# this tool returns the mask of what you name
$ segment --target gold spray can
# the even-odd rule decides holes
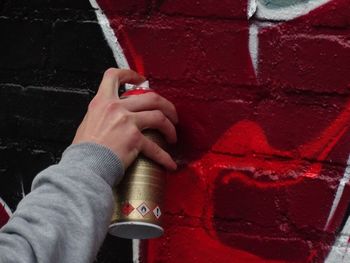
[[[161,224],[162,214],[162,208],[163,192],[165,185],[165,169],[160,165],[140,154],[130,167],[128,168],[122,181],[114,188],[115,202],[115,209],[113,214],[112,221],[109,227],[109,233],[115,236],[131,239],[146,239],[155,238],[161,236],[164,231]],[[163,148],[165,147],[165,141],[160,133],[154,130],[147,130],[142,133]],[[149,91],[148,87],[144,88],[136,87],[134,91],[144,89]],[[142,92],[132,94],[141,94]]]

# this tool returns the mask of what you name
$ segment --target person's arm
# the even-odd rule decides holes
[[[0,262],[92,262],[94,257],[106,234],[108,223],[110,221],[113,204],[113,198],[111,187],[116,179],[120,180],[123,174],[122,164],[112,151],[100,145],[87,143],[70,146],[66,150],[59,164],[51,166],[36,176],[32,185],[32,191],[21,202],[8,223],[0,231]]]
[[[37,175],[32,184],[32,192],[21,201],[16,211],[9,221],[0,231],[0,262],[76,262],[92,262],[106,234],[111,217],[113,206],[113,198],[111,186],[116,182],[120,181],[124,171],[140,152],[170,169],[175,169],[176,165],[169,155],[155,144],[142,135],[141,130],[148,128],[159,129],[165,135],[169,142],[176,142],[176,133],[173,123],[177,122],[176,112],[172,104],[157,94],[145,94],[123,99],[116,98],[115,90],[121,83],[140,83],[143,79],[133,71],[112,69],[106,72],[97,94],[90,104],[89,109],[77,132],[72,145],[66,149],[59,164],[50,167]]]

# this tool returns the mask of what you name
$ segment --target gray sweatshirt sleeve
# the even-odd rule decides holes
[[[105,237],[111,217],[113,205],[113,196],[111,186],[122,178],[124,172],[122,164],[116,155],[110,150],[100,145],[87,143],[69,146],[64,153],[60,162],[56,165],[51,166],[37,175],[32,183],[32,190],[19,204],[15,212],[9,221],[0,231],[0,262],[9,263],[34,262],[53,263],[57,262],[66,263],[93,262],[97,252]]]

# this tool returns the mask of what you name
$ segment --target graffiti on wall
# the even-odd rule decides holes
[[[129,66],[150,77],[155,87],[177,105],[181,119],[179,160],[184,166],[174,175],[170,176],[167,192],[165,221],[167,232],[164,238],[141,244],[141,257],[150,261],[178,262],[178,258],[190,262],[232,262],[273,262],[340,262],[348,257],[349,226],[347,209],[350,198],[348,186],[349,172],[346,167],[350,146],[348,142],[349,134],[350,105],[345,95],[349,82],[347,78],[348,44],[345,34],[337,32],[321,31],[322,27],[342,27],[349,12],[346,1],[299,1],[267,0],[229,3],[223,13],[232,10],[232,17],[240,17],[240,22],[205,20],[196,11],[194,3],[181,4],[177,1],[162,1],[158,6],[160,13],[171,15],[184,13],[194,19],[179,16],[175,19],[165,18],[157,12],[139,22],[119,14],[113,2],[101,0],[94,4],[100,13],[100,6],[108,18],[111,29],[107,37],[113,45],[117,44],[115,58],[124,56],[120,66]],[[202,1],[203,9],[208,9],[208,1]]]
[[[140,258],[148,262],[188,262],[234,262],[345,262],[350,256],[348,252],[350,224],[348,209],[350,199],[348,158],[350,149],[350,103],[347,97],[349,84],[347,63],[350,57],[348,39],[344,25],[349,24],[350,9],[346,0],[259,0],[221,1],[214,4],[210,1],[152,1],[154,10],[150,12],[147,1],[129,1],[89,0],[95,9],[97,17],[119,67],[132,68],[149,77],[154,88],[175,103],[180,115],[179,142],[174,153],[180,164],[180,169],[176,174],[168,176],[168,181],[164,221],[166,233],[162,238],[146,242],[134,241],[134,259]],[[0,225],[8,220],[11,211],[1,201],[0,212]],[[120,11],[122,5],[130,5],[130,12],[126,14]]]
[[[7,223],[7,222],[12,214],[12,213],[10,209],[5,202],[5,201],[0,198],[0,227]]]

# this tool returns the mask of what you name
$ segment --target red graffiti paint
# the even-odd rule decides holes
[[[10,217],[9,213],[8,212],[5,208],[5,204],[4,203],[0,201],[0,228],[5,225],[8,221]]]
[[[146,10],[143,5],[134,15],[126,15],[116,9],[112,1],[100,0],[100,4],[105,11],[132,67],[147,76],[156,90],[175,103],[179,113],[179,142],[176,154],[182,166],[176,174],[169,176],[165,199],[164,224],[166,231],[164,237],[147,242],[143,260],[149,262],[324,262],[345,216],[350,199],[350,191],[347,185],[333,214],[330,213],[340,181],[343,177],[350,146],[350,103],[347,95],[350,81],[348,72],[349,50],[346,42],[348,30],[334,31],[328,28],[348,25],[349,9],[347,1],[331,1],[308,14],[291,21],[261,27],[256,37],[258,45],[258,71],[254,72],[250,49],[255,44],[250,33],[252,28],[245,19],[246,6],[241,0],[234,13],[235,20],[217,19],[220,4],[212,10],[207,20],[190,6],[196,5],[192,0],[188,4],[164,1],[158,1]],[[202,1],[203,6],[210,6],[210,1]],[[229,14],[222,10],[226,19]]]

